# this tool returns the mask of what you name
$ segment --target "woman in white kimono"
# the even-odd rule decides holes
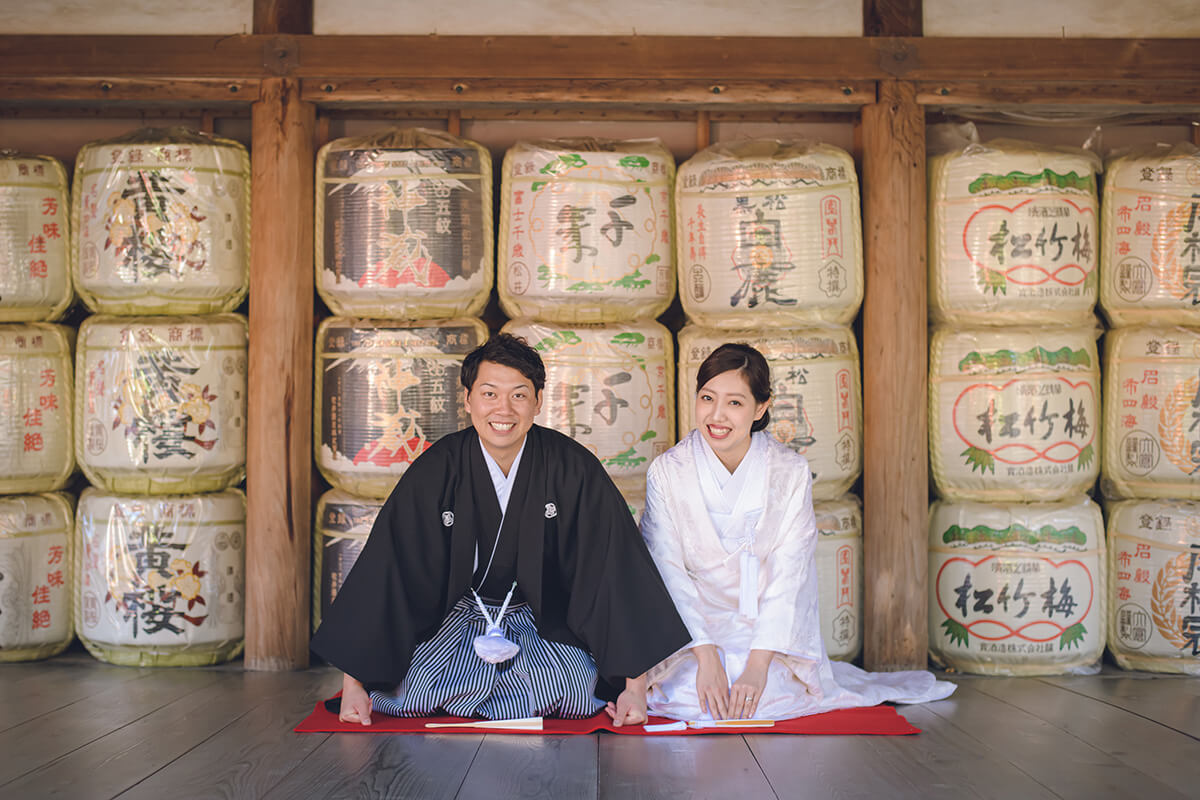
[[[757,350],[741,344],[723,344],[704,361],[698,373],[695,412],[696,429],[650,465],[641,531],[693,641],[648,671],[649,713],[679,719],[782,719],[848,707],[875,705],[883,701],[924,702],[947,697],[955,687],[923,671],[872,673],[828,659],[819,626],[815,547],[818,536],[812,502],[812,477],[807,460],[766,434],[770,396],[769,366]]]

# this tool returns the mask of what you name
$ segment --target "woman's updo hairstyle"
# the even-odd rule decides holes
[[[725,343],[714,350],[701,364],[697,372],[696,385],[696,393],[709,381],[722,373],[735,370],[740,372],[747,382],[756,403],[763,403],[769,400],[771,396],[770,368],[766,360],[758,350],[748,345],[737,343]],[[761,418],[752,423],[751,432],[756,432],[767,428],[770,417],[768,408]]]

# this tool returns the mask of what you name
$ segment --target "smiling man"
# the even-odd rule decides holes
[[[345,672],[339,718],[369,726],[372,710],[399,716],[422,716],[441,713],[497,719],[531,716],[588,717],[606,705],[617,725],[643,723],[646,709],[645,670],[690,640],[621,496],[592,453],[568,437],[532,423],[541,406],[546,371],[538,354],[521,339],[502,333],[467,355],[460,374],[472,427],[440,439],[411,465],[380,511],[368,541],[313,640],[312,650]]]

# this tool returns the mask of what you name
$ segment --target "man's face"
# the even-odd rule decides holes
[[[508,466],[519,451],[525,437],[541,407],[541,393],[535,392],[532,382],[516,369],[484,360],[480,365],[473,385],[466,393],[465,404],[473,425],[486,449],[502,466]]]

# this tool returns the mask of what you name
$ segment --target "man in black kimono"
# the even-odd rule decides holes
[[[496,718],[545,715],[586,718],[606,704],[615,725],[644,723],[646,712],[645,670],[691,641],[624,501],[597,459],[581,445],[560,433],[532,424],[541,406],[545,372],[539,355],[522,340],[502,333],[467,355],[460,374],[473,427],[442,438],[421,455],[404,474],[379,513],[367,543],[312,642],[313,651],[345,672],[340,719],[369,725],[371,708],[405,717],[439,713]]]

